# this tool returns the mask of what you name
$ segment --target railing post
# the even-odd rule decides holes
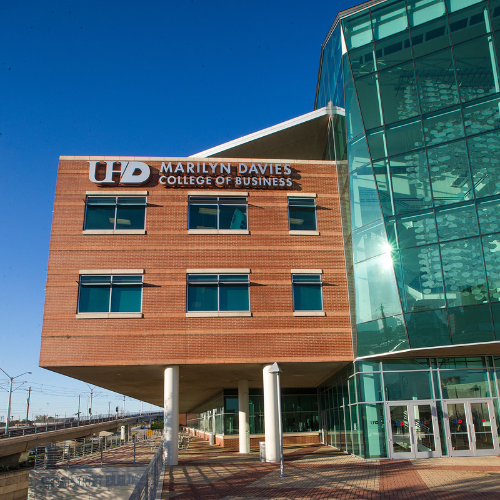
[[[136,442],[134,438],[133,445],[133,464],[135,467],[136,463]]]

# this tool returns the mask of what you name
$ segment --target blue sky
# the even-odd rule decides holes
[[[90,390],[84,383],[40,369],[38,365],[50,232],[58,159],[59,155],[187,156],[311,111],[313,106],[320,52],[320,47],[337,12],[355,4],[344,1],[261,1],[243,2],[187,0],[179,1],[47,1],[5,0],[0,3],[0,206],[0,259],[0,367],[13,376],[29,370],[34,373],[17,379],[28,382],[13,395],[13,416],[26,414],[26,388],[32,385],[32,412],[73,415],[77,410],[78,394],[82,394],[82,408]],[[122,397],[97,388],[93,414],[122,403]],[[6,415],[8,393],[0,389],[0,415]],[[139,409],[138,401],[126,402],[126,410]],[[0,373],[0,387],[6,387],[7,378]]]

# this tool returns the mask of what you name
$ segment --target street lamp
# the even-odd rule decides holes
[[[25,372],[17,376],[13,377],[9,376],[1,367],[0,369],[10,380],[9,398],[7,415],[6,424],[5,436],[8,437],[9,426],[11,410],[11,398],[13,390],[13,380],[22,376],[26,374],[32,374],[32,372]]]

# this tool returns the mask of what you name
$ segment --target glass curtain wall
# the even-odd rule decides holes
[[[447,456],[453,450],[448,450],[444,418],[447,410],[450,418],[450,429],[453,435],[453,424],[451,411],[453,400],[475,400],[492,401],[497,423],[499,414],[499,395],[500,357],[471,357],[469,358],[444,358],[398,359],[359,361],[335,376],[320,388],[320,411],[324,443],[350,453],[368,458],[378,458],[389,457],[388,442],[388,426],[393,424],[386,421],[385,402],[392,402],[396,404],[401,401],[422,401],[431,402],[436,405],[440,450],[440,455]]]
[[[344,233],[346,249],[351,252],[347,264],[351,288],[354,292],[355,355],[359,357],[404,349],[495,341],[500,335],[500,167],[500,81],[499,77],[500,1],[450,0],[389,0],[342,18],[323,48],[323,61],[316,103],[320,108],[333,96],[344,96],[348,167],[338,168],[343,216],[350,227]],[[336,68],[329,76],[323,74]]]

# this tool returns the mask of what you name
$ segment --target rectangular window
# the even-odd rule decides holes
[[[296,230],[303,231],[317,231],[316,214],[316,202],[315,198],[306,198],[296,197],[298,198],[289,197],[288,200],[289,224],[289,230],[292,231]]]
[[[322,284],[322,279],[321,275],[311,274],[292,274],[293,296],[293,305],[294,311],[323,311]]]
[[[141,312],[142,306],[142,293],[143,275],[81,275],[79,282],[79,290],[78,313],[127,313],[132,312],[136,313]]]
[[[243,312],[250,311],[249,292],[249,276],[245,274],[240,275],[236,274],[187,274],[187,312]]]
[[[86,209],[84,229],[87,230],[145,230],[146,197],[132,196],[128,197],[124,196],[87,196],[86,201]]]
[[[188,229],[205,229],[228,230],[248,230],[247,217],[247,197],[237,197],[193,196],[189,196],[189,216]]]

